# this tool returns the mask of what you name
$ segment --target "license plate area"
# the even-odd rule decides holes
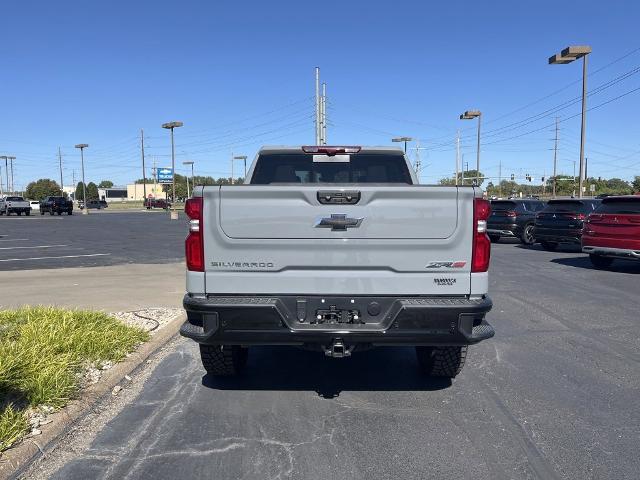
[[[334,305],[329,305],[328,308],[317,309],[314,317],[310,322],[311,324],[326,325],[349,324],[351,325],[364,323],[359,310],[353,309],[341,309]]]

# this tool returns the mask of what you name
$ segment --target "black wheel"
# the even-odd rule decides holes
[[[419,346],[415,348],[419,365],[424,373],[428,376],[454,378],[459,374],[464,365],[467,353],[467,346],[457,347],[431,347]]]
[[[501,237],[499,236],[501,235],[489,235],[490,241],[493,243],[498,243]]]
[[[57,211],[57,215],[61,216],[62,215],[62,211],[58,210],[60,211]]]
[[[44,215],[45,214],[44,210],[41,209],[40,212],[41,215]]]
[[[558,245],[557,243],[551,242],[541,242],[541,245],[544,250],[549,251],[554,251],[557,249]]]
[[[604,268],[608,267],[612,264],[614,259],[612,258],[600,256],[601,255],[590,254],[589,257],[592,264],[595,268]]]
[[[31,212],[29,211],[27,211],[25,212],[26,216],[30,216]]]
[[[204,368],[209,374],[217,376],[231,376],[236,375],[242,372],[246,365],[248,356],[248,349],[235,345],[207,345],[199,344],[200,349],[201,359]]]
[[[68,215],[72,215],[72,211],[70,210],[66,213],[68,213]]]
[[[54,211],[52,210],[53,209],[49,210],[49,212],[52,217],[54,215]]]
[[[534,228],[533,224],[528,224],[530,225],[526,225],[520,237],[520,240],[522,244],[527,245],[532,245],[535,243]]]

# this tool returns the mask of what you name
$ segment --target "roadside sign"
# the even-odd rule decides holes
[[[591,184],[590,187],[590,192],[595,192],[596,190],[596,186],[595,184]]]
[[[173,169],[169,167],[165,167],[163,168],[159,168],[157,174],[158,172],[158,182],[161,183],[172,183],[173,181]]]

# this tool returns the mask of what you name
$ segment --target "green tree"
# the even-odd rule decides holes
[[[37,200],[41,200],[47,196],[58,196],[62,194],[61,188],[54,180],[48,179],[38,179],[37,181],[29,183],[26,188],[25,193],[26,197],[30,199]]]
[[[99,198],[98,189],[97,185],[93,182],[89,182],[87,185],[86,190],[87,201],[92,200],[98,200]]]
[[[103,180],[98,184],[98,188],[111,188],[115,185],[114,184],[112,181],[108,180]]]
[[[79,181],[81,182],[78,182],[76,187],[74,196],[75,200],[82,200],[83,198],[83,182]]]
[[[632,186],[635,194],[636,193],[640,193],[640,176],[635,176],[634,181],[633,179]]]

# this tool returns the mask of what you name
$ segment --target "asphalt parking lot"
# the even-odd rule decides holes
[[[186,234],[186,218],[183,214],[178,221],[170,221],[168,213],[157,211],[122,212],[93,211],[87,216],[76,210],[72,216],[58,216],[40,215],[36,212],[30,216],[20,216],[0,217],[0,271],[15,270],[105,266],[133,263],[147,264],[179,262],[183,260],[183,241]]]
[[[640,408],[640,333],[640,264],[617,262],[611,270],[593,270],[586,256],[571,248],[552,253],[506,241],[493,247],[490,293],[495,305],[489,317],[497,336],[472,348],[464,372],[451,383],[426,379],[418,374],[412,348],[389,348],[360,353],[348,359],[325,359],[321,354],[289,348],[255,348],[250,352],[248,370],[240,379],[221,381],[204,375],[195,344],[180,338],[167,346],[160,360],[134,381],[130,400],[99,429],[53,452],[28,478],[84,479],[156,478],[329,478],[414,479],[435,478],[524,479],[638,478],[640,430],[638,415]],[[110,239],[96,251],[114,250],[121,238],[137,239],[171,229],[182,240],[183,226],[155,216],[108,216],[112,226],[98,228],[100,217],[76,220],[92,222],[89,231],[102,232]],[[136,248],[126,261],[152,259]],[[76,219],[50,220],[68,226]],[[130,234],[116,231],[116,224]]]

